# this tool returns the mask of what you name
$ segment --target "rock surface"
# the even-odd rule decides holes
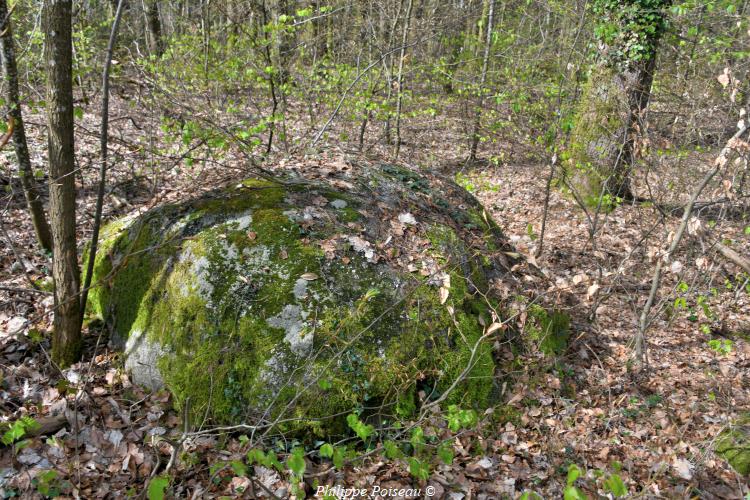
[[[188,400],[192,414],[220,423],[254,422],[286,429],[303,428],[325,434],[341,430],[343,415],[356,408],[386,416],[412,414],[419,403],[419,390],[435,400],[470,366],[465,378],[445,399],[465,407],[485,407],[493,400],[495,363],[491,345],[503,331],[481,341],[485,326],[494,321],[499,299],[485,295],[491,282],[511,283],[512,248],[475,199],[451,181],[388,164],[357,166],[341,163],[341,169],[311,181],[288,175],[283,182],[253,179],[195,200],[156,208],[144,214],[117,220],[104,227],[91,296],[92,313],[107,319],[113,333],[112,343],[125,351],[125,365],[135,382],[153,389],[167,386],[179,407]]]

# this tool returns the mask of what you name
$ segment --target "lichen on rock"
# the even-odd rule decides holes
[[[144,214],[115,221],[104,228],[100,254],[96,260],[90,312],[107,320],[113,332],[112,343],[124,350],[125,364],[135,382],[153,389],[167,386],[179,407],[189,398],[192,413],[221,424],[251,421],[284,429],[301,429],[326,434],[342,431],[342,416],[355,409],[385,415],[408,415],[418,407],[418,391],[430,398],[439,398],[463,372],[466,376],[445,399],[469,407],[483,408],[491,404],[496,368],[490,339],[483,339],[484,326],[492,321],[496,301],[487,294],[490,279],[512,279],[504,252],[510,248],[497,226],[481,217],[481,206],[470,195],[447,179],[425,176],[403,167],[380,165],[345,173],[321,183],[297,179],[274,181],[253,179],[190,201],[156,208]],[[415,214],[405,223],[397,216],[403,213]]]

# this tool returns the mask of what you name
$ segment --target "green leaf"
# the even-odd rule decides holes
[[[422,480],[426,480],[430,477],[429,464],[422,462],[415,458],[411,457],[408,459],[409,467],[409,471],[411,475],[417,479]]]
[[[338,469],[342,469],[344,465],[344,455],[342,451],[342,448],[338,447],[336,447],[333,454],[332,460],[334,467]]]
[[[295,474],[300,477],[303,475],[306,468],[306,464],[304,458],[304,449],[300,448],[295,448],[290,455],[287,460],[287,467]]]
[[[318,379],[318,386],[323,390],[328,390],[332,388],[332,383],[328,380],[324,379],[320,379],[319,381]]]
[[[257,463],[263,465],[266,461],[266,457],[265,453],[261,450],[256,448],[252,448],[246,455],[248,461],[250,465]]]
[[[543,500],[543,499],[540,495],[535,492],[531,491],[525,491],[519,498],[519,500]]]
[[[423,429],[419,425],[413,429],[411,438],[410,442],[416,451],[421,450],[425,442]]]
[[[169,478],[165,476],[157,476],[152,478],[149,484],[147,492],[147,496],[148,500],[163,500],[165,496],[166,489],[169,484]]]
[[[567,486],[572,486],[575,481],[581,476],[582,472],[580,468],[576,464],[571,464],[568,468],[567,478],[566,482]]]
[[[374,428],[372,425],[368,425],[362,422],[356,414],[351,414],[347,416],[347,423],[362,441],[367,441],[370,436],[374,433]]]
[[[247,469],[244,463],[239,461],[232,461],[231,464],[232,469],[234,472],[236,476],[246,477],[247,473]]]
[[[616,474],[612,474],[604,483],[604,488],[611,493],[616,497],[620,497],[628,495],[628,490],[620,476]]]
[[[588,500],[585,494],[581,490],[577,488],[572,486],[567,486],[564,491],[564,500]]]
[[[332,445],[328,443],[324,443],[321,447],[319,451],[320,456],[324,458],[328,458],[332,457],[334,453],[334,449]]]
[[[384,451],[385,449],[385,454],[388,459],[394,459],[403,458],[404,454],[395,442],[390,440],[388,440],[383,443]]]
[[[83,108],[79,107],[75,107],[74,110],[74,117],[79,120],[83,118],[84,112]]]
[[[451,465],[453,461],[454,455],[452,447],[452,443],[448,441],[449,442],[445,442],[438,447],[437,453],[440,459],[447,465]]]

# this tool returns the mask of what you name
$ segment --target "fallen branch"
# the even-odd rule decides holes
[[[731,248],[725,245],[720,242],[716,242],[714,245],[723,256],[741,268],[750,275],[750,259],[747,258],[741,255]]]

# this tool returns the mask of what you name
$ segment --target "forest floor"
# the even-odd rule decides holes
[[[456,438],[454,464],[436,466],[428,482],[420,483],[410,477],[407,464],[375,457],[337,472],[316,464],[321,484],[393,487],[433,487],[434,498],[471,499],[514,497],[529,489],[549,498],[561,497],[570,463],[585,471],[577,485],[591,496],[604,495],[603,480],[616,472],[635,498],[744,498],[749,484],[712,452],[716,436],[750,406],[750,297],[733,280],[738,271],[702,249],[699,240],[687,242],[662,282],[663,310],[647,333],[649,367],[636,373],[632,368],[632,343],[638,316],[648,294],[654,251],[680,218],[661,220],[658,210],[640,205],[623,205],[600,219],[595,238],[591,239],[586,217],[570,197],[553,189],[542,256],[534,261],[548,279],[537,292],[552,296],[572,293],[578,300],[571,310],[574,338],[566,355],[553,360],[530,354],[524,372],[515,374],[503,405],[508,416],[501,425],[490,419]],[[30,224],[17,197],[4,203],[0,289],[0,415],[13,420],[27,414],[56,429],[52,435],[31,438],[23,449],[0,448],[0,489],[6,496],[41,497],[43,492],[83,498],[117,498],[144,493],[149,476],[168,462],[171,446],[163,437],[181,433],[181,416],[171,408],[168,393],[147,394],[130,383],[116,352],[110,351],[93,326],[88,331],[84,361],[62,372],[49,363],[46,347],[52,299],[48,294],[28,292],[29,282],[48,275],[47,258],[35,253]],[[498,166],[485,165],[459,173],[458,180],[478,197],[522,254],[531,256],[539,242],[547,166],[520,162]],[[256,482],[236,474],[230,465],[247,451],[237,436],[203,436],[184,445],[190,462],[180,461],[173,470],[172,490],[176,498],[245,497],[287,497],[290,488],[275,471],[256,466]],[[108,195],[106,215],[117,215],[143,209],[248,174],[241,167],[202,177],[199,184],[184,171],[167,169],[159,186],[144,187],[129,179]],[[750,237],[743,234],[743,222],[723,217],[712,230],[750,254]],[[690,290],[700,290],[707,308],[686,300],[684,311],[667,307],[681,293],[680,282],[690,281]],[[81,197],[81,239],[89,235],[94,190],[86,189]],[[90,167],[96,165],[94,148],[82,149],[80,161]],[[732,341],[723,352],[707,346],[712,338]],[[638,243],[660,223],[657,234],[647,245]],[[32,150],[43,150],[41,139]]]

